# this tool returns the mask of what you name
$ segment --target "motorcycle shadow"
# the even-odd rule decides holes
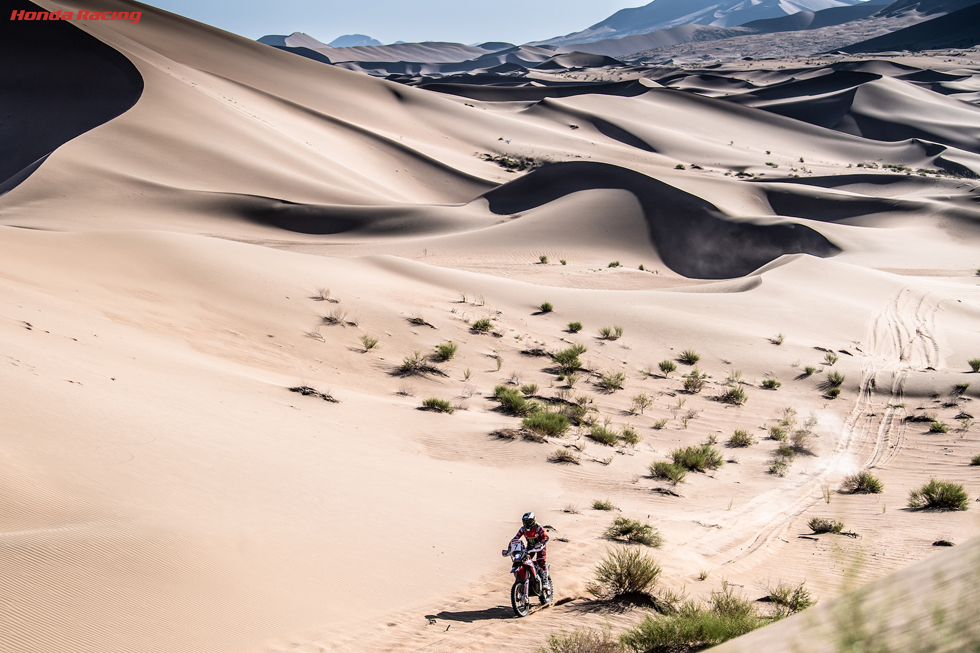
[[[453,611],[443,611],[437,614],[424,616],[429,620],[441,620],[457,622],[470,623],[487,620],[504,619],[514,619],[514,610],[509,606],[497,606],[486,610],[463,611],[451,612]]]

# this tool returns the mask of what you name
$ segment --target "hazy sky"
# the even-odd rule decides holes
[[[452,41],[471,43],[499,40],[520,44],[581,30],[607,17],[619,9],[647,4],[648,0],[311,0],[150,0],[149,4],[246,37],[255,39],[267,34],[289,34],[295,31],[304,32],[324,42],[329,42],[339,36],[354,33],[366,34],[385,43],[397,41]]]

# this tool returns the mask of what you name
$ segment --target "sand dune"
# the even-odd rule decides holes
[[[758,599],[766,581],[806,582],[823,601],[928,558],[940,534],[960,545],[976,534],[974,513],[903,510],[909,491],[935,475],[964,485],[972,501],[980,492],[970,460],[980,451],[980,434],[965,416],[980,395],[967,361],[980,356],[976,197],[980,164],[973,135],[978,64],[972,57],[753,61],[712,67],[628,68],[595,57],[524,49],[487,54],[501,66],[512,54],[554,64],[418,88],[323,64],[140,5],[141,22],[31,23],[25,29],[70,30],[57,45],[31,31],[7,43],[49,45],[43,66],[77,59],[91,75],[16,96],[9,124],[37,126],[36,116],[79,113],[56,138],[12,140],[9,189],[0,199],[0,445],[6,463],[0,495],[0,649],[23,651],[535,651],[552,631],[607,622],[618,634],[646,615],[645,610],[611,611],[584,591],[593,567],[612,543],[601,535],[615,515],[650,521],[664,535],[662,586],[704,597],[727,578]],[[599,424],[637,429],[637,444],[600,445],[583,426],[541,442],[492,434],[522,425],[492,398],[497,384],[525,385],[534,402],[583,397]],[[528,508],[553,530],[549,553],[561,603],[517,621],[509,610],[510,569],[499,552]],[[713,437],[728,463],[712,474],[693,473],[676,488],[650,476],[649,464]],[[787,407],[816,418],[809,453],[797,455],[784,476],[768,473],[777,443],[765,438]],[[657,364],[689,348],[698,351],[706,388],[695,394]],[[547,354],[575,342],[585,344],[582,377],[560,380]],[[885,483],[881,496],[838,493],[842,477],[868,468]],[[839,518],[862,537],[802,538],[813,515]],[[127,0],[42,0],[44,9],[127,11]],[[84,105],[83,84],[98,82],[111,107]],[[399,366],[417,350],[433,370],[406,376]],[[427,397],[453,402],[452,415],[419,409]],[[724,446],[736,428],[757,440],[745,449]],[[718,399],[733,384],[746,390],[744,406]],[[576,466],[548,462],[558,447],[580,457]],[[449,339],[460,346],[451,361],[430,356]],[[837,400],[825,392],[830,371],[844,375]],[[625,388],[605,392],[600,376],[619,372]],[[654,400],[644,412],[630,411],[633,395]],[[613,501],[615,513],[589,509],[597,498]],[[602,338],[599,329],[616,325],[623,337]],[[932,434],[925,418],[951,428]],[[289,391],[305,384],[321,396]]]

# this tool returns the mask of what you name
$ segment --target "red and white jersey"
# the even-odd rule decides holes
[[[536,522],[531,528],[521,527],[513,539],[518,540],[523,536],[526,540],[529,548],[533,547],[539,544],[546,544],[549,538],[544,528]]]

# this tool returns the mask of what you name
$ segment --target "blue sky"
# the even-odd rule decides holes
[[[149,4],[246,37],[255,39],[267,34],[287,34],[297,31],[304,32],[326,43],[341,35],[355,33],[367,34],[385,43],[397,41],[452,41],[471,43],[499,40],[520,43],[544,39],[583,29],[602,20],[619,9],[647,4],[647,0],[324,0],[151,0]]]

